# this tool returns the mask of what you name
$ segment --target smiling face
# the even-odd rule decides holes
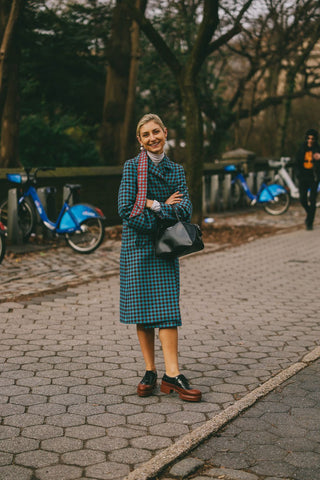
[[[137,136],[138,140],[145,150],[149,151],[150,153],[159,154],[163,152],[167,136],[167,129],[163,129],[160,125],[153,120],[152,120],[142,125],[140,129],[140,133],[138,137]]]

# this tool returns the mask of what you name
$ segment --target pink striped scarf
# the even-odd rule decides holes
[[[143,149],[139,155],[138,166],[138,174],[137,178],[138,186],[138,190],[135,203],[131,213],[130,218],[138,215],[143,212],[146,203],[147,189],[148,164],[148,158],[146,150]]]

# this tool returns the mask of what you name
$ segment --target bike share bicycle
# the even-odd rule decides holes
[[[43,171],[54,170],[54,168],[41,167],[36,169],[31,175],[31,168],[25,168],[25,174],[7,174],[8,180],[16,185],[24,186],[19,191],[17,212],[19,226],[22,232],[23,240],[27,241],[36,224],[36,210],[38,213],[42,224],[50,231],[57,235],[64,235],[69,246],[78,253],[88,254],[97,249],[104,239],[104,222],[105,218],[102,212],[99,208],[86,204],[81,204],[69,205],[69,203],[74,191],[80,188],[80,185],[65,185],[69,190],[69,194],[63,205],[55,223],[49,219],[36,190],[37,180],[37,171]],[[4,201],[0,206],[1,212],[0,220],[6,225],[8,216],[8,202]]]
[[[284,213],[288,210],[290,203],[290,195],[284,187],[276,183],[270,184],[270,178],[264,176],[262,183],[256,195],[252,193],[246,181],[241,164],[238,168],[232,164],[224,167],[224,171],[232,174],[231,185],[231,198],[234,205],[240,201],[241,193],[244,192],[250,201],[250,205],[261,204],[266,212],[272,215],[279,215]]]

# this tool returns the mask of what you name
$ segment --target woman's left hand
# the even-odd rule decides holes
[[[165,201],[165,204],[173,205],[174,204],[180,203],[183,197],[183,194],[178,191],[174,193]]]
[[[316,159],[317,161],[320,160],[320,153],[314,153],[313,157],[315,161]]]

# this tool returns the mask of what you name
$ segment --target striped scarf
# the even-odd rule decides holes
[[[138,174],[137,178],[138,186],[138,190],[135,203],[131,213],[130,218],[138,215],[143,212],[146,203],[147,189],[148,164],[148,158],[146,150],[143,149],[139,155],[138,166]]]

